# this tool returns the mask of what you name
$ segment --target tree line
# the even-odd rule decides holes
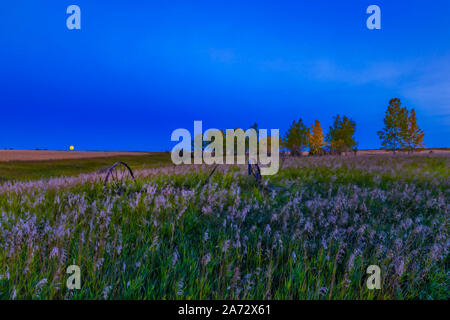
[[[335,154],[339,155],[349,152],[357,153],[358,143],[355,138],[356,128],[356,122],[347,116],[338,114],[333,118],[333,122],[325,135],[319,120],[317,120],[309,127],[305,124],[301,118],[297,121],[293,121],[284,135],[280,139],[279,144],[281,148],[287,151],[294,156],[299,156],[307,150],[309,155],[320,155]],[[424,131],[419,128],[414,108],[410,110],[402,106],[400,99],[394,98],[390,100],[383,120],[384,126],[377,134],[381,140],[382,149],[393,152],[402,151],[413,152],[424,148]],[[258,125],[256,123],[249,128],[255,130],[258,142],[264,139],[269,151],[271,147],[271,140],[270,136],[260,137],[258,133]],[[193,138],[192,143],[192,149],[199,149],[204,150],[210,142],[201,140],[200,145],[196,145]],[[226,143],[227,137],[224,130],[218,130],[222,133],[224,140],[223,151],[226,152]]]
[[[328,132],[325,136],[319,119],[315,121],[310,128],[306,126],[301,118],[297,121],[293,121],[281,141],[281,146],[288,150],[292,156],[300,155],[308,149],[310,155],[336,154],[340,155],[345,152],[354,152],[356,155],[358,143],[355,139],[356,126],[356,122],[347,116],[342,116],[338,114],[333,119],[333,123],[329,128]],[[424,132],[419,128],[414,108],[410,110],[402,106],[400,99],[394,98],[390,100],[383,120],[384,126],[377,134],[381,140],[382,148],[395,153],[400,150],[403,151],[413,152],[419,150],[425,146],[423,141],[424,137]]]
[[[306,126],[301,118],[297,121],[293,121],[281,141],[281,144],[284,148],[289,150],[291,155],[298,156],[308,148],[310,155],[339,154],[350,151],[356,151],[358,143],[356,141],[354,135],[356,131],[356,122],[346,116],[336,115],[333,119],[333,124],[329,128],[328,132],[325,136],[319,119],[314,122],[310,128]]]

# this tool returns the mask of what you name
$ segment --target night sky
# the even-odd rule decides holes
[[[256,121],[260,128],[279,128],[282,135],[294,119],[301,118],[310,126],[317,118],[327,130],[335,114],[345,114],[356,121],[359,149],[381,147],[376,133],[382,126],[382,120],[390,98],[399,97],[408,108],[415,108],[419,124],[425,132],[426,147],[450,147],[450,1],[232,1],[110,1],[74,0],[70,1],[2,1],[0,8],[0,148],[30,149],[39,148],[66,150],[72,144],[78,150],[169,150],[177,143],[169,141],[172,131],[178,128],[193,130],[193,120],[203,120],[203,128],[248,128]],[[81,30],[68,30],[66,26],[66,7],[76,3],[81,9]],[[381,9],[381,30],[368,30],[366,26],[366,7],[376,3]]]

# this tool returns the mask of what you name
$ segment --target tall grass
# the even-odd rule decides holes
[[[288,189],[280,193],[261,191],[245,172],[245,168],[223,167],[207,182],[208,167],[185,167],[139,170],[137,182],[129,185],[127,192],[122,194],[104,190],[99,175],[93,174],[28,182],[10,182],[0,186],[0,299],[341,299],[449,299],[448,255],[449,245],[450,182],[449,178],[450,158],[442,156],[368,156],[304,158],[288,160],[278,175],[266,179],[269,183],[284,186]],[[73,263],[81,267],[81,290],[68,290],[66,268]],[[368,290],[366,268],[373,263],[381,268],[381,290]]]

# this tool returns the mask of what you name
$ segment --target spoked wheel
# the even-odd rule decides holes
[[[113,164],[108,170],[104,181],[104,185],[105,189],[109,188],[114,192],[119,194],[125,192],[129,187],[132,182],[133,184],[135,180],[133,172],[129,166],[124,162],[119,161]]]

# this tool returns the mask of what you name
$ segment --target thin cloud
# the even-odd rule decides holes
[[[209,51],[209,55],[212,60],[215,61],[223,63],[230,63],[235,61],[236,56],[234,51],[235,50],[226,48],[224,49],[215,48],[211,48],[207,51]]]
[[[263,71],[270,70],[285,73],[290,73],[317,83],[323,82],[341,84],[348,84],[354,86],[375,85],[390,89],[393,95],[403,96],[412,102],[416,108],[420,108],[431,116],[440,116],[445,123],[450,124],[450,57],[446,56],[442,58],[429,60],[423,59],[408,60],[400,62],[386,61],[373,62],[366,65],[348,67],[331,60],[297,61],[290,61],[281,59],[269,60],[258,63]]]
[[[446,57],[424,65],[419,72],[418,76],[413,79],[402,87],[402,94],[417,103],[423,110],[428,112],[435,116],[439,116],[448,126],[450,123],[450,57]]]

